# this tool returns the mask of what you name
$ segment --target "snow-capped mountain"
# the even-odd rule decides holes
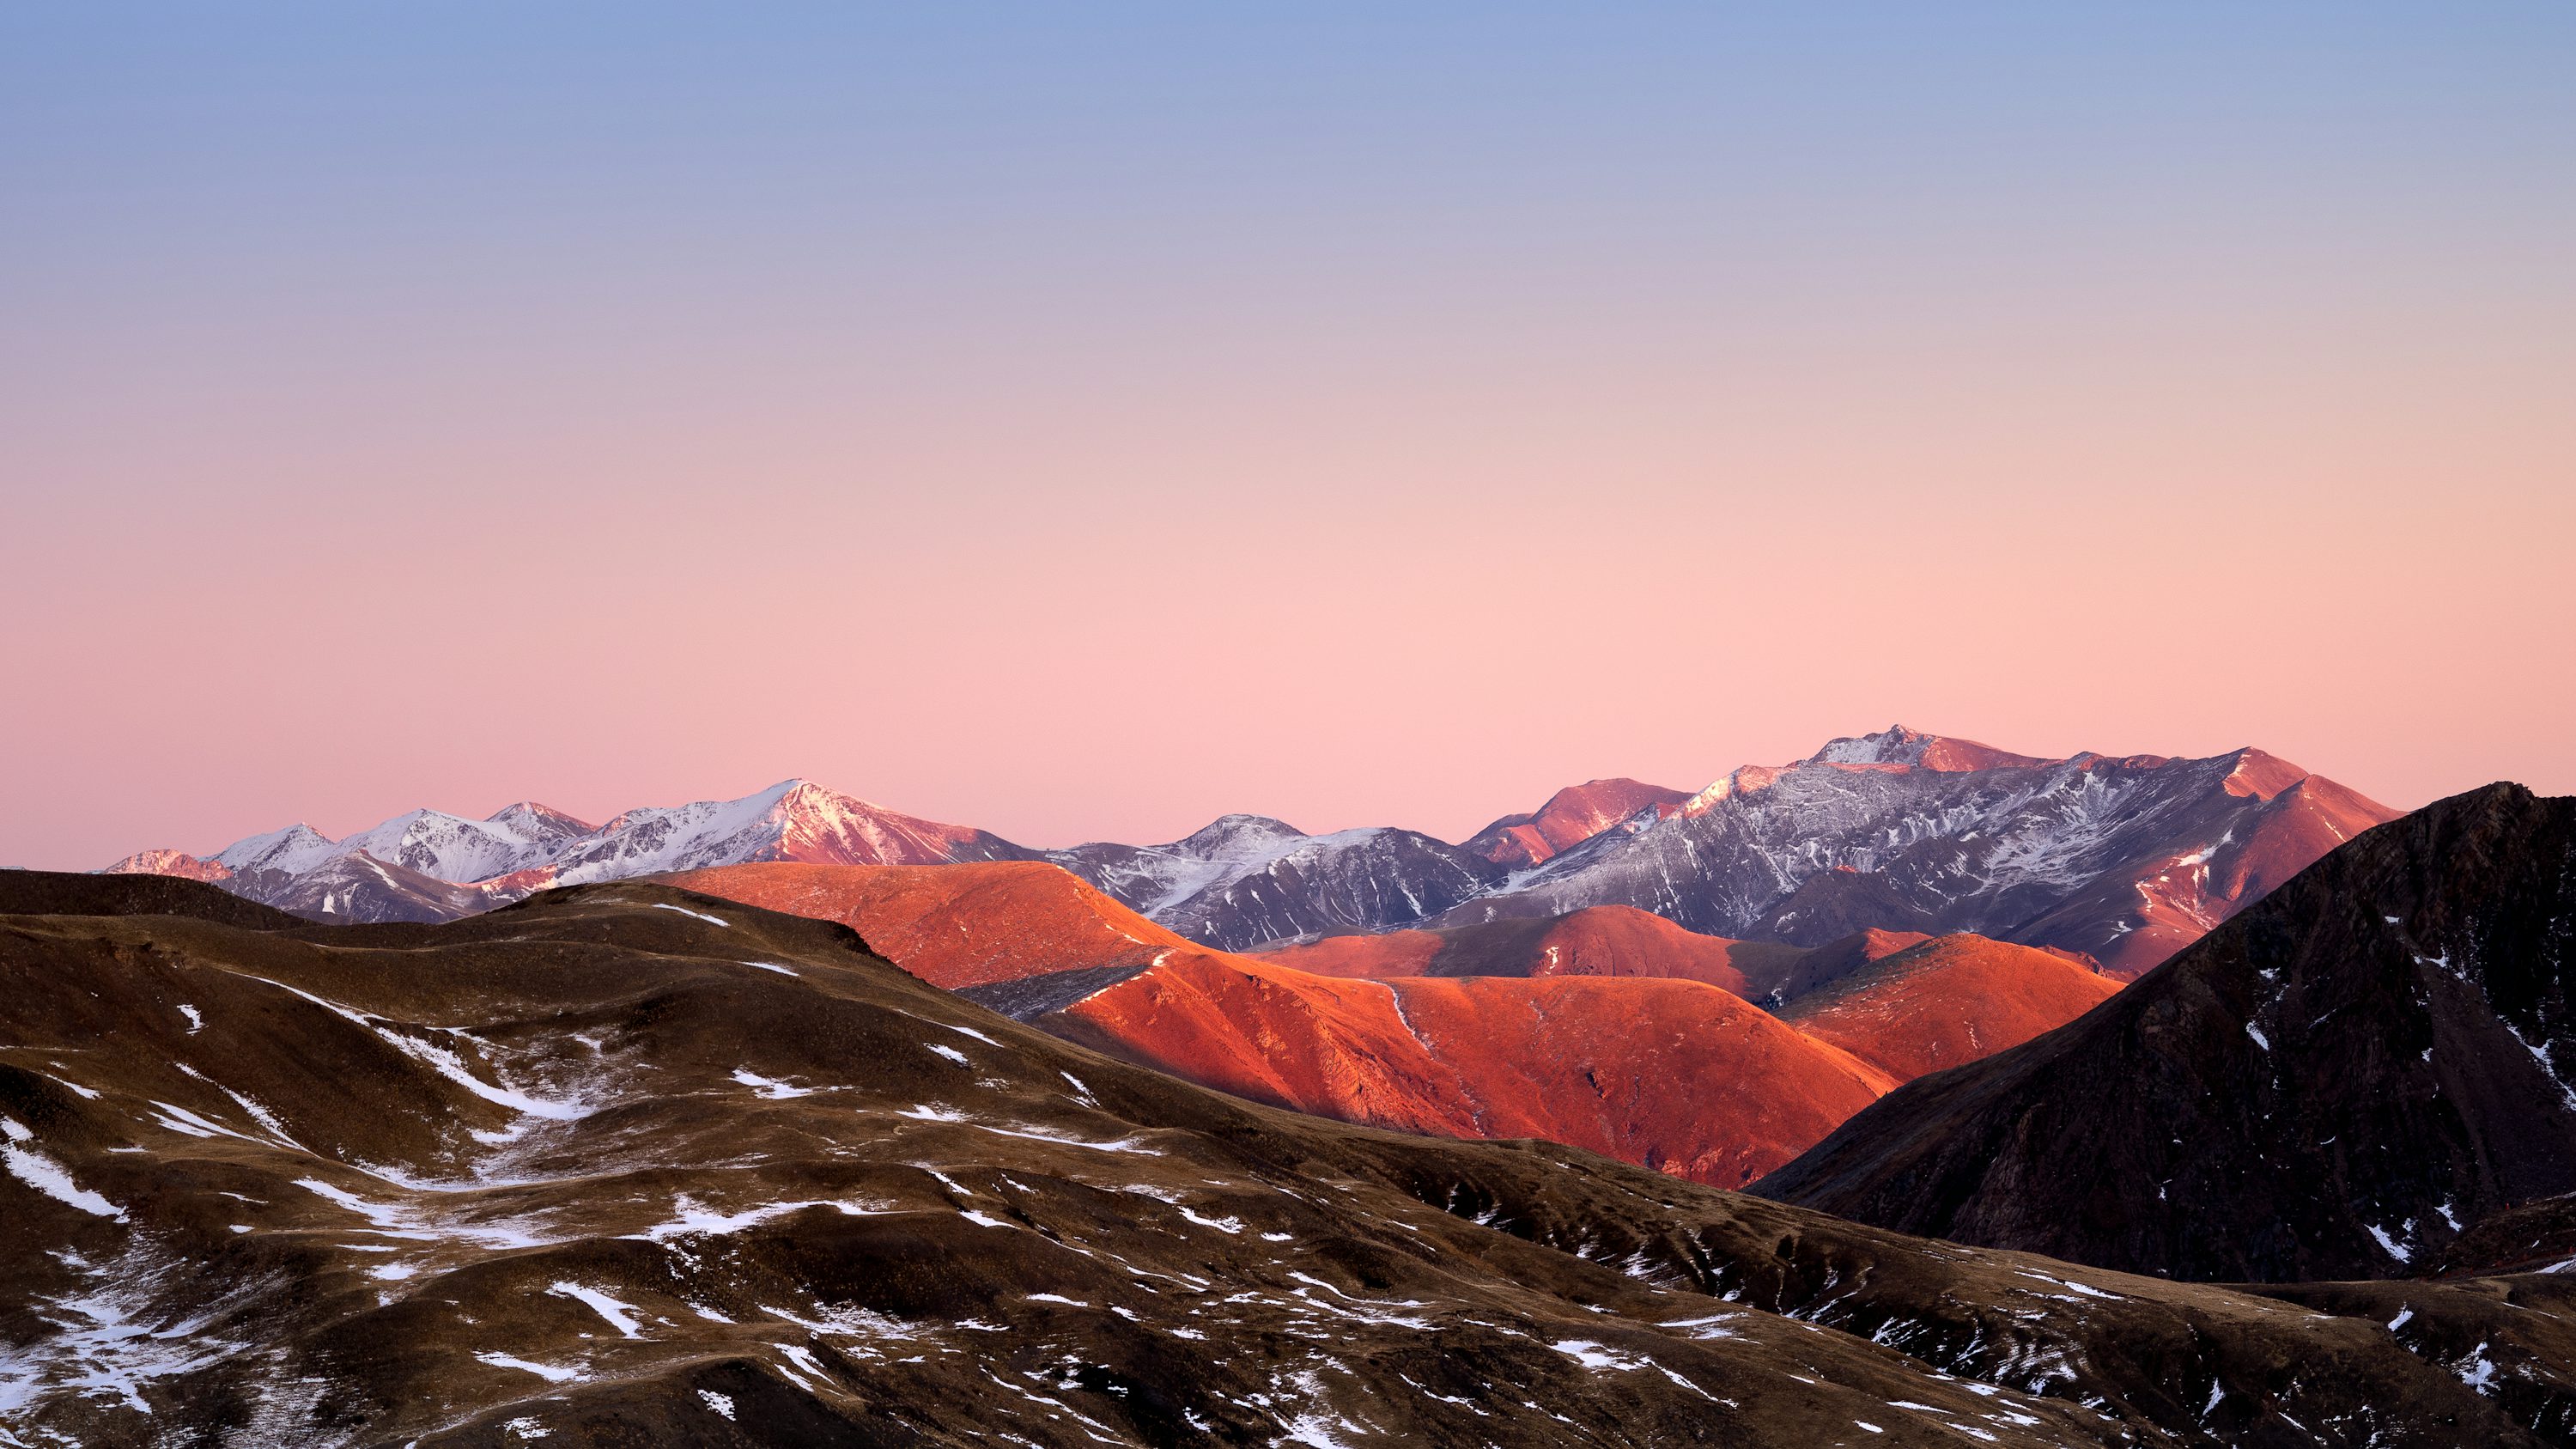
[[[595,832],[596,828],[571,816],[531,802],[521,802],[480,821],[424,809],[400,816],[338,842],[342,853],[360,849],[380,860],[447,882],[471,882],[547,865],[573,843]]]
[[[987,832],[904,815],[797,779],[742,799],[630,810],[562,850],[550,860],[561,882],[571,884],[670,871],[763,861],[851,864],[938,864],[969,860],[1025,859],[1033,853]]]
[[[204,859],[168,849],[141,852],[106,868],[108,872],[178,875],[213,881],[238,894],[317,919],[438,921],[492,908],[550,886],[756,861],[797,861],[844,864],[934,864],[965,860],[1024,859],[1036,855],[986,832],[907,816],[795,779],[742,799],[630,810],[596,828],[552,807],[522,801],[479,821],[432,810],[415,810],[335,841],[301,823],[244,839]]]
[[[1693,796],[1621,779],[1560,790],[1538,813],[1505,816],[1462,845],[1391,827],[1309,835],[1268,816],[1227,815],[1181,840],[1145,846],[1100,842],[1034,851],[986,831],[914,817],[794,779],[742,799],[630,810],[595,828],[539,805],[518,804],[480,821],[416,810],[336,842],[300,824],[240,841],[207,858],[148,851],[109,868],[215,879],[241,895],[339,919],[437,919],[502,903],[547,886],[765,861],[912,865],[994,860],[1048,860],[1186,938],[1236,951],[1330,933],[1558,915],[1590,905],[1634,905],[1704,934],[1814,946],[1867,929],[1980,935],[2083,953],[2120,976],[2140,974],[2358,832],[2394,817],[2385,807],[2256,749],[2203,759],[2084,754],[2052,761],[1902,728],[1834,740],[1803,761],[1736,769]],[[313,888],[293,884],[334,864],[341,868]],[[453,897],[421,884],[476,887]]]
[[[2117,975],[2138,975],[2357,833],[2397,813],[2256,749],[2201,759],[2083,754],[2052,762],[1898,728],[1834,741],[1808,759],[1779,767],[1743,767],[1716,781],[1668,817],[1636,819],[1574,847],[1442,917],[1442,924],[1560,913],[1587,905],[1632,904],[1707,934],[1815,945],[1867,928],[1978,935],[2087,953]]]
[[[544,868],[521,871],[470,884],[452,883],[377,857],[364,849],[335,854],[313,869],[298,874],[256,869],[216,883],[239,894],[306,918],[337,923],[437,922],[477,913],[517,900],[552,882]]]
[[[248,837],[230,845],[208,858],[211,862],[235,874],[257,871],[277,871],[292,875],[314,869],[340,853],[337,843],[300,822],[282,829]]]
[[[152,849],[136,853],[102,870],[100,874],[130,874],[167,876],[216,883],[229,879],[233,873],[229,868],[215,861],[171,849]]]
[[[1131,908],[1191,939],[1232,949],[1332,931],[1378,930],[1415,922],[1475,897],[1506,878],[1507,870],[1474,850],[1396,828],[1364,828],[1311,836],[1267,816],[1228,815],[1180,841],[1150,847],[1095,843],[1043,855]]]

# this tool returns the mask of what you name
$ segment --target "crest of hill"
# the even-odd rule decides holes
[[[1742,941],[1696,933],[1634,906],[1583,907],[1558,917],[1502,919],[1457,926],[1335,936],[1247,953],[1258,959],[1314,974],[1384,980],[1415,976],[1557,976],[1658,977],[1699,981],[1775,1008],[1888,955],[1931,939],[1919,933],[1865,930],[1815,948]]]
[[[283,912],[194,879],[154,874],[104,874],[14,870],[0,870],[0,915],[69,915],[102,916],[155,915],[187,917],[253,930],[277,930],[300,926],[306,923]]]
[[[1055,865],[1039,862],[983,862],[924,866],[859,866],[771,863],[718,867],[664,877],[670,884],[784,913],[840,921],[859,931],[873,948],[933,985],[955,990],[1071,970],[1143,969],[1168,950],[1205,950],[1143,917]]]
[[[1876,958],[1778,1008],[1780,1015],[1806,1033],[1841,1047],[1901,1081],[1990,1056],[2074,1020],[2120,991],[2123,984],[2061,954],[1968,935],[1954,935],[1921,942]]]
[[[2576,939],[2576,799],[2540,799],[2518,785],[2496,785],[2439,802],[2345,844],[2102,1007],[2003,1054],[1909,1082],[1757,1186],[1759,1193],[1870,1222],[1967,1242],[2018,1247],[2128,1271],[2242,1281],[2400,1274],[2436,1259],[2465,1230],[2509,1206],[2576,1190],[2576,1007],[2569,942]]]
[[[1794,970],[1801,948],[1730,940],[1696,933],[1632,906],[1582,908],[1558,917],[1509,919],[1452,927],[1338,935],[1248,953],[1272,963],[1321,975],[1382,979],[1411,976],[1658,976],[1702,981],[1745,997],[1758,996]]]

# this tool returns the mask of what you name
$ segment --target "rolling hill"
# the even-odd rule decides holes
[[[0,1406],[26,1443],[401,1446],[1256,1444],[2070,1446],[2287,1441],[2289,1423],[2387,1446],[2553,1443],[2576,1406],[2576,1284],[2552,1275],[2245,1292],[2074,1269],[2039,1257],[1926,1242],[1696,1185],[1563,1147],[1407,1137],[1262,1109],[1103,1057],[989,1013],[884,964],[842,927],[641,883],[581,886],[452,924],[247,928],[211,888],[148,901],[154,914],[83,914],[139,902],[0,874],[0,1214]]]

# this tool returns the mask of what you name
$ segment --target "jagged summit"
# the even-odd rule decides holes
[[[1945,772],[1959,772],[2010,767],[2027,768],[2049,763],[2042,758],[2013,753],[1974,741],[1923,733],[1898,723],[1879,733],[1833,739],[1801,764],[1904,765]]]

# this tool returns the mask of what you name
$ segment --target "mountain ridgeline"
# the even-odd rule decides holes
[[[143,851],[110,869],[193,876],[316,920],[451,920],[552,886],[755,862],[894,865],[1020,860],[1054,863],[1185,938],[1224,950],[1251,950],[1343,934],[1560,917],[1592,906],[1633,906],[1705,935],[1813,948],[1871,928],[1934,935],[1962,933],[2076,953],[2125,978],[2139,975],[2323,853],[2393,813],[2336,784],[2254,749],[2199,760],[2089,755],[2050,761],[1900,728],[1834,741],[1801,762],[1738,769],[1694,796],[1622,778],[1567,788],[1535,812],[1505,815],[1461,845],[1393,827],[1310,834],[1267,816],[1230,815],[1172,843],[1030,849],[983,830],[920,819],[794,780],[741,800],[629,811],[596,828],[540,806],[520,804],[482,821],[419,810],[335,843],[301,825],[245,840],[203,859],[170,850]]]

